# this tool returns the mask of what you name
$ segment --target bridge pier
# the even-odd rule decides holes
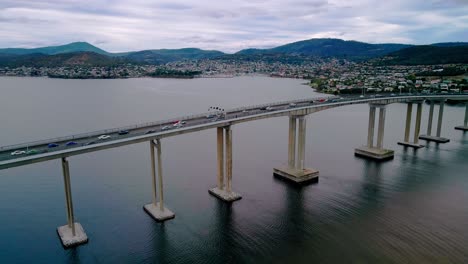
[[[397,144],[402,145],[415,148],[421,148],[425,146],[419,144],[419,137],[421,121],[422,109],[422,102],[417,102],[417,106],[416,121],[414,135],[413,142],[409,141],[411,125],[412,114],[412,110],[413,102],[408,102],[407,105],[407,110],[406,123],[404,141],[397,142],[399,143]]]
[[[240,199],[243,197],[237,193],[232,191],[232,133],[231,126],[227,126],[225,127],[218,127],[217,130],[217,186],[209,190],[210,194],[226,202],[232,202]],[[225,138],[223,138],[223,129],[225,133]]]
[[[76,246],[88,242],[88,238],[83,228],[80,223],[74,221],[74,216],[72,199],[69,166],[68,162],[66,158],[62,158],[62,166],[64,181],[65,192],[67,215],[67,225],[61,226],[57,228],[57,231],[62,243],[65,248]]]
[[[431,134],[432,130],[432,123],[434,108],[434,101],[431,101],[430,108],[428,124],[427,133],[428,134],[419,136],[419,139],[422,139],[428,141],[433,141],[439,143],[446,143],[450,141],[449,139],[442,137],[441,136],[442,123],[443,119],[443,114],[445,102],[445,99],[441,99],[443,100],[440,100],[438,118],[437,129],[436,136],[432,136]]]
[[[455,127],[455,129],[464,131],[468,131],[468,100],[466,103],[465,117],[464,120],[464,124],[463,126],[459,126]]]
[[[288,152],[288,166],[285,168],[274,168],[274,175],[290,180],[297,183],[300,183],[308,181],[317,181],[318,179],[319,171],[314,169],[309,168],[305,168],[304,164],[305,162],[306,128],[306,116],[302,115],[303,116],[290,116],[289,121],[289,129]],[[296,157],[296,136],[297,138],[297,160]]]
[[[162,163],[162,155],[161,144],[160,139],[156,139],[156,144],[152,139],[150,142],[151,165],[152,175],[152,191],[153,189],[152,198],[152,203],[144,205],[143,207],[146,212],[157,221],[163,221],[171,219],[175,217],[175,214],[164,206],[163,191],[163,186]],[[157,158],[158,162],[157,173],[158,177],[156,180],[156,177],[155,150],[154,152],[155,147],[157,151]],[[158,194],[159,192],[159,198]]]
[[[384,149],[383,147],[383,143],[385,124],[386,104],[369,104],[370,108],[369,115],[369,119],[368,136],[367,145],[355,149],[355,155],[363,157],[377,160],[381,160],[392,159],[394,156],[394,150]],[[377,135],[377,144],[374,148],[374,136],[375,116],[376,108],[379,108],[379,121]]]

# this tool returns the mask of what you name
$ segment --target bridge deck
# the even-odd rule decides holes
[[[237,108],[226,111],[224,117],[218,118],[206,118],[210,113],[206,113],[132,126],[111,129],[64,137],[8,146],[0,147],[0,170],[8,168],[65,157],[76,155],[148,141],[152,139],[168,137],[188,133],[245,122],[268,118],[291,115],[309,114],[318,111],[330,108],[354,104],[375,103],[387,104],[417,100],[441,100],[445,99],[468,100],[468,94],[443,94],[441,95],[413,95],[378,97],[369,98],[349,97],[334,102],[330,100],[325,102],[319,102],[320,98],[312,98]],[[187,122],[181,127],[172,126],[175,121],[183,121]],[[30,151],[31,153],[25,153],[17,155],[11,155],[15,151]],[[103,140],[97,138],[102,135],[107,135],[111,137]],[[59,146],[51,148],[47,146],[53,142]],[[120,135],[119,131],[127,130],[128,134]],[[70,146],[65,144],[72,141],[77,144]],[[162,128],[166,126],[170,126],[166,131]],[[269,106],[272,110],[264,109]],[[291,103],[296,104],[291,107]]]

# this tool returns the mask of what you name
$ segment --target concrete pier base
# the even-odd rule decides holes
[[[356,148],[355,151],[355,155],[357,156],[378,160],[384,160],[393,159],[394,155],[394,151],[393,150],[385,149],[374,148],[370,148],[366,146],[362,146],[364,147]]]
[[[155,204],[151,203],[149,204],[143,206],[143,207],[146,212],[157,221],[161,221],[160,222],[167,220],[172,219],[175,217],[175,214],[171,211],[165,207],[163,211],[160,210],[159,203]]]
[[[314,169],[308,168],[306,168],[302,170],[286,168],[274,168],[273,172],[275,176],[278,176],[297,183],[303,183],[311,181],[318,181],[319,175],[319,171]]]
[[[214,188],[210,189],[209,188],[209,193],[214,196],[226,202],[232,202],[238,200],[239,200],[243,197],[239,194],[234,192],[227,192],[226,190],[222,190],[217,187]]]
[[[468,126],[458,126],[454,128],[457,130],[468,131]]]
[[[74,225],[75,225],[75,236],[73,236],[72,231],[72,229],[67,225],[61,226],[57,228],[57,232],[59,236],[63,246],[66,248],[77,246],[88,242],[88,238],[81,224],[76,222]]]
[[[422,145],[409,142],[407,142],[401,141],[397,143],[400,145],[402,145],[408,147],[412,147],[417,149],[419,148],[423,148],[424,146]]]
[[[431,141],[439,143],[448,143],[450,140],[446,138],[434,136],[425,135],[421,135],[420,134],[419,139],[430,141]]]

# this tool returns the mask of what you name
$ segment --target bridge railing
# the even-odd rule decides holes
[[[116,133],[122,130],[128,130],[166,125],[181,120],[187,120],[205,117],[206,116],[213,113],[209,112],[196,114],[172,118],[153,122],[149,122],[140,124],[108,129],[89,132],[69,136],[59,137],[11,145],[4,146],[0,147],[0,152],[18,149],[22,149],[34,146],[35,147],[55,142],[73,141],[74,140],[95,137],[104,134]],[[250,110],[247,115],[256,114],[262,111],[256,111],[252,114],[252,110],[263,108],[265,107],[283,105],[293,103],[301,103],[320,100],[321,99],[329,99],[330,95],[326,97],[319,97],[300,99],[284,101],[280,101],[272,103],[268,103],[228,109],[226,113],[246,110]],[[389,99],[388,97],[364,98],[355,97],[357,98],[347,98],[345,102],[364,100],[368,101],[370,99],[378,100],[385,99]],[[435,95],[412,95],[415,97],[439,97],[442,95]],[[408,95],[398,95],[390,98],[408,97]],[[211,120],[206,120],[201,123],[207,123],[212,122]],[[454,96],[451,94],[443,94],[443,96]]]
[[[116,133],[123,130],[129,130],[150,127],[166,125],[181,120],[187,120],[205,117],[206,116],[213,113],[209,112],[205,112],[203,113],[190,115],[161,120],[153,122],[149,122],[133,125],[121,127],[82,133],[69,136],[59,137],[17,144],[4,146],[0,147],[0,152],[11,150],[27,148],[29,147],[45,145],[51,143],[57,142],[72,141],[78,139],[89,138],[101,135],[106,134]],[[321,97],[317,98],[312,98],[283,101],[240,107],[226,110],[229,112],[234,112],[244,110],[249,110],[258,109],[264,107],[293,103],[304,102],[314,100],[318,100],[325,97]]]

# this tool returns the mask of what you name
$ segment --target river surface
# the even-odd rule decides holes
[[[318,112],[307,117],[306,166],[321,170],[319,183],[299,187],[274,178],[272,173],[274,167],[287,165],[288,118],[282,117],[235,125],[233,129],[233,189],[244,197],[230,206],[209,195],[207,190],[216,185],[216,130],[211,130],[179,136],[162,140],[165,203],[176,215],[175,219],[158,224],[142,210],[142,205],[151,202],[151,186],[149,144],[143,143],[69,158],[75,219],[82,224],[89,238],[89,243],[73,249],[63,250],[55,229],[66,223],[65,203],[62,173],[59,160],[19,167],[0,171],[0,263],[468,263],[468,134],[452,128],[463,123],[464,106],[445,106],[442,135],[451,139],[448,144],[423,143],[427,147],[415,151],[396,144],[403,137],[406,108],[404,104],[388,105],[384,146],[395,150],[395,158],[391,161],[379,163],[355,157],[354,148],[365,144],[367,136],[368,105],[354,105]],[[299,80],[256,77],[181,80],[159,79],[95,80],[67,80],[40,78],[4,78],[0,79],[0,146],[164,119],[207,111],[210,106],[233,107],[308,97],[319,96]],[[422,131],[426,131],[428,106],[424,103]]]

